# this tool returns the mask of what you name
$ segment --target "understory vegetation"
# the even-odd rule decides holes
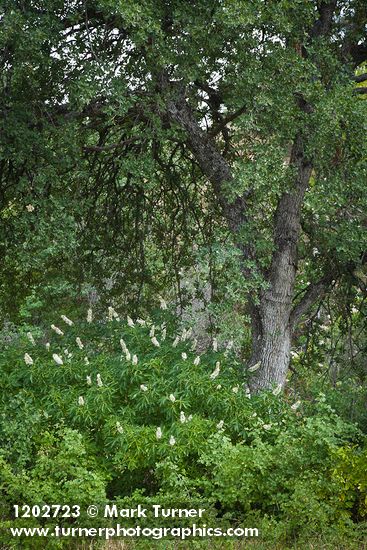
[[[353,395],[353,410],[349,409],[345,399],[351,400],[350,378],[333,386],[314,374],[301,389],[302,371],[298,375],[298,390],[288,389],[283,396],[278,389],[251,396],[247,383],[253,374],[248,370],[243,383],[240,363],[231,349],[231,342],[214,342],[210,349],[199,353],[189,328],[180,329],[174,317],[163,310],[156,312],[152,320],[121,317],[110,306],[107,317],[94,320],[91,309],[84,320],[55,319],[53,326],[17,332],[9,337],[0,354],[1,421],[0,426],[0,486],[2,495],[1,526],[105,526],[118,520],[89,519],[84,512],[91,503],[102,506],[115,502],[119,508],[132,508],[139,503],[148,508],[158,503],[167,508],[206,508],[205,518],[197,524],[258,527],[263,543],[291,547],[295,540],[304,549],[309,540],[349,542],[349,548],[362,543],[367,512],[367,448],[364,434],[366,391],[356,388]],[[47,518],[14,518],[13,504],[41,504],[80,504],[83,513],[77,519]],[[42,539],[24,539],[12,541],[9,547],[44,548]],[[66,538],[46,547],[71,547],[76,542]],[[148,518],[140,524],[152,525],[156,519]],[[134,525],[135,519],[125,519],[123,523]],[[181,518],[180,526],[193,521]],[[162,519],[163,526],[173,521]]]

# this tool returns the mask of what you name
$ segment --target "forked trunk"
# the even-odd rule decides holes
[[[259,307],[256,312],[256,319],[253,323],[253,352],[249,369],[257,367],[249,384],[253,392],[279,385],[284,386],[289,364],[292,333],[292,319],[294,290],[297,266],[297,248],[300,231],[300,219],[303,200],[310,178],[312,168],[304,153],[303,139],[299,134],[294,143],[290,160],[291,165],[296,169],[296,179],[292,188],[280,197],[275,215],[274,243],[275,247],[267,278],[269,288],[261,294]]]
[[[265,276],[269,288],[260,295],[260,305],[255,305],[249,296],[253,329],[253,352],[249,367],[259,366],[253,373],[250,384],[253,391],[274,387],[274,385],[284,385],[289,364],[292,330],[294,323],[292,306],[297,265],[297,248],[300,232],[300,221],[302,204],[311,174],[311,163],[305,154],[304,135],[300,132],[294,139],[290,159],[290,164],[294,171],[295,177],[293,184],[279,198],[274,220],[274,251],[270,267]],[[247,224],[247,205],[248,193],[238,196],[233,203],[226,198],[226,188],[233,180],[233,175],[229,164],[218,151],[208,135],[204,132],[197,122],[183,92],[179,90],[175,99],[168,100],[166,114],[171,122],[177,123],[187,131],[187,142],[203,172],[212,183],[230,230],[243,259],[243,274],[245,278],[252,276],[246,265],[246,259],[257,260],[253,256],[252,246],[242,242],[240,235],[242,228]],[[300,107],[307,113],[309,107],[305,104]]]

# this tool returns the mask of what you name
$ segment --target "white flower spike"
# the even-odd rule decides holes
[[[160,345],[156,337],[153,337],[151,340],[152,344],[156,347],[160,347]]]
[[[187,354],[184,352],[182,352],[181,356],[183,360],[187,360]]]
[[[93,313],[91,308],[89,308],[87,312],[87,323],[92,323],[93,319]]]
[[[79,336],[78,338],[77,336],[76,341],[76,342],[80,350],[81,348],[81,351],[84,347],[84,346]]]
[[[186,417],[184,412],[182,411],[180,411],[180,421],[182,424],[186,422]]]
[[[173,404],[176,400],[175,396],[173,395],[175,394],[170,394],[169,398],[172,403],[173,401]]]
[[[98,387],[102,387],[103,385],[103,384],[100,374],[97,374],[97,378],[96,376],[97,381],[97,385]]]
[[[177,346],[180,341],[180,337],[178,335],[173,342],[172,344],[172,348],[173,346],[174,348],[177,347]]]
[[[85,402],[83,396],[79,396],[78,401],[79,406],[84,406],[85,404]]]
[[[145,392],[148,391],[148,387],[146,385],[142,384],[140,386],[141,391]]]
[[[132,328],[135,327],[135,323],[134,322],[130,316],[127,316],[127,322],[128,326]]]
[[[137,355],[133,355],[132,359],[132,363],[133,365],[137,365],[138,363],[138,359]]]
[[[169,442],[170,445],[173,446],[175,445],[176,441],[174,437],[174,436],[171,435]]]
[[[220,371],[220,362],[217,362],[216,365],[215,370],[211,373],[210,378],[213,380],[219,375]]]
[[[55,362],[59,365],[63,365],[63,361],[61,357],[57,354],[55,352],[52,356]]]
[[[28,339],[32,344],[34,347],[36,344],[36,343],[32,334],[30,333],[32,332],[27,332],[27,337]]]
[[[254,372],[259,369],[261,365],[261,361],[258,362],[254,365],[248,368],[249,373],[250,372]]]
[[[63,336],[64,334],[62,330],[53,324],[51,325],[51,329],[55,331],[57,335]]]
[[[117,313],[113,307],[111,306],[109,306],[108,309],[108,320],[111,321],[114,319],[117,319],[115,320],[119,321],[119,317]]]
[[[116,422],[116,429],[118,433],[122,434],[124,432],[123,428],[120,423],[121,422]]]
[[[24,356],[24,360],[27,366],[28,365],[33,365],[34,362],[33,361],[32,357],[27,353],[25,353]]]
[[[72,320],[70,320],[67,316],[63,315],[61,315],[61,318],[67,325],[72,326],[74,324]]]
[[[200,356],[197,356],[194,361],[194,365],[197,366],[200,364]]]
[[[162,429],[159,427],[157,427],[156,432],[156,436],[157,440],[161,439],[162,437]]]

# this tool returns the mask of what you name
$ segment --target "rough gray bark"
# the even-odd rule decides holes
[[[300,225],[301,209],[305,192],[308,185],[312,169],[311,164],[305,157],[302,137],[297,136],[292,149],[290,164],[296,169],[296,179],[292,189],[281,196],[276,210],[274,238],[275,249],[268,275],[269,288],[262,293],[260,301],[260,309],[261,329],[259,335],[253,334],[253,350],[250,366],[260,363],[260,367],[252,378],[251,389],[255,391],[275,385],[284,385],[289,363],[293,328],[291,321],[292,305],[297,265],[297,247],[300,231]]]

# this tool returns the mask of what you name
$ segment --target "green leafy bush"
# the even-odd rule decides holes
[[[229,350],[211,350],[198,355],[188,332],[177,336],[173,321],[157,313],[154,326],[151,321],[128,323],[112,318],[117,315],[111,308],[109,321],[68,323],[60,320],[60,328],[23,334],[6,343],[0,355],[0,423],[1,459],[0,483],[3,500],[2,526],[37,524],[37,520],[13,519],[13,504],[76,503],[84,510],[91,503],[115,502],[128,507],[135,503],[161,503],[173,506],[194,507],[199,503],[207,509],[207,520],[230,526],[244,524],[257,526],[263,535],[274,540],[305,540],[313,533],[344,533],[365,516],[366,452],[363,448],[363,435],[355,425],[342,419],[321,394],[312,401],[295,402],[295,395],[282,396],[277,389],[254,396],[249,395],[241,366]],[[73,523],[85,526],[86,519],[83,515]]]

